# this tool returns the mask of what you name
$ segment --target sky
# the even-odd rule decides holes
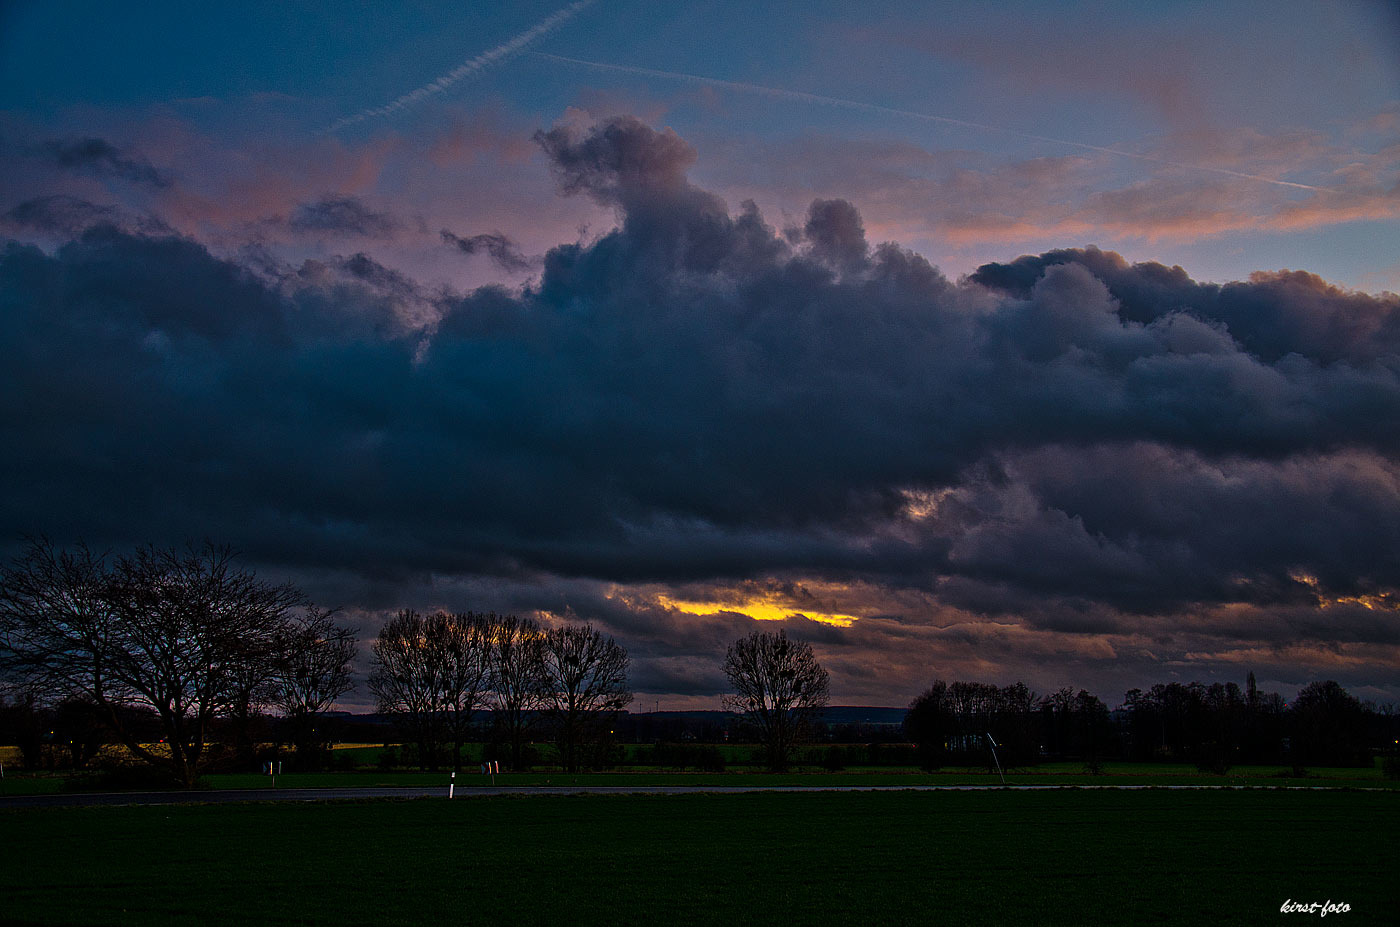
[[[30,535],[113,550],[207,538],[232,545],[261,577],[295,582],[370,638],[396,608],[497,611],[594,624],[629,648],[639,707],[718,708],[726,644],[754,630],[784,629],[814,645],[837,704],[905,705],[936,678],[1089,689],[1116,706],[1127,689],[1162,682],[1258,682],[1287,696],[1314,679],[1335,679],[1365,699],[1400,701],[1400,7],[1387,2],[948,3],[529,2],[493,5],[425,1],[397,4],[0,3],[0,553],[13,556]]]

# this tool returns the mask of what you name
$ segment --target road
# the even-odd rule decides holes
[[[319,802],[393,798],[400,799],[447,798],[446,787],[398,787],[394,788],[265,789],[100,793],[71,793],[0,797],[0,809],[99,806],[222,803],[233,802]],[[955,785],[831,786],[546,786],[507,787],[473,786],[456,789],[456,799],[501,796],[566,795],[620,795],[633,794],[666,795],[707,793],[726,794],[761,792],[831,792],[1032,790],[1088,789],[1142,790],[1151,789],[1188,790],[1214,790],[1235,788],[1227,785],[1177,785],[1159,786],[1137,785]],[[1387,791],[1383,789],[1363,789],[1367,791]],[[1326,787],[1308,786],[1308,790]]]

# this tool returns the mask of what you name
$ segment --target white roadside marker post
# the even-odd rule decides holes
[[[454,797],[455,783],[455,770],[450,775],[449,791],[448,798],[451,799]]]
[[[986,736],[991,745],[991,749],[994,760],[1003,785],[1006,784],[1004,773],[996,753],[996,743],[988,731]]]

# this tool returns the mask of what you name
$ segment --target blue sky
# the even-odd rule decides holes
[[[1135,258],[1180,263],[1200,279],[1240,279],[1255,269],[1305,268],[1343,285],[1365,289],[1400,288],[1395,250],[1395,100],[1400,83],[1396,14],[1384,3],[1008,4],[986,9],[959,4],[840,4],[645,3],[598,0],[532,45],[415,107],[336,134],[352,150],[391,136],[423,137],[489,110],[522,132],[551,125],[574,106],[597,116],[642,110],[688,139],[700,153],[695,175],[732,201],[754,195],[762,205],[800,213],[812,195],[842,195],[856,203],[868,221],[953,273],[1049,246],[1097,244]],[[94,118],[135,131],[142,120],[172,119],[234,149],[262,137],[293,147],[340,118],[389,101],[530,29],[560,8],[559,4],[209,4],[193,15],[185,4],[152,3],[116,10],[107,4],[9,4],[0,33],[0,108],[56,129]],[[596,70],[536,56],[532,52],[788,90],[1006,129],[981,130],[634,73]],[[988,204],[998,222],[964,222],[983,185],[1026,185]],[[1228,170],[1346,191],[1321,195],[1214,172]],[[1161,158],[1159,163],[1031,139],[1030,134]],[[1015,169],[1029,165],[1043,169],[1035,184]],[[887,200],[892,183],[905,188],[900,203]]]
[[[396,606],[509,610],[599,622],[633,649],[637,688],[675,706],[713,704],[723,686],[716,653],[759,620],[789,620],[829,662],[837,702],[902,704],[939,666],[945,676],[1093,687],[1111,702],[1127,687],[1165,680],[1240,681],[1249,669],[1283,692],[1328,674],[1376,698],[1399,698],[1400,518],[1400,13],[1389,3],[753,3],[554,2],[508,4],[10,3],[0,6],[0,365],[10,457],[0,471],[0,532],[114,546],[215,535],[373,629]]]

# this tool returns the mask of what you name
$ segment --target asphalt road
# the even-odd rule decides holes
[[[388,788],[278,789],[92,793],[71,793],[0,797],[0,809],[97,806],[187,804],[239,802],[318,802],[392,798],[399,799],[447,798],[447,787],[400,787]],[[1229,789],[1224,785],[1180,785],[1158,786],[1136,785],[976,785],[832,786],[653,786],[648,787],[606,786],[512,787],[470,786],[456,789],[456,799],[511,795],[517,796],[602,794],[609,795],[638,794],[659,795],[704,793],[727,794],[758,792],[823,792],[938,791],[1097,789],[1137,790],[1151,789],[1194,790]]]

